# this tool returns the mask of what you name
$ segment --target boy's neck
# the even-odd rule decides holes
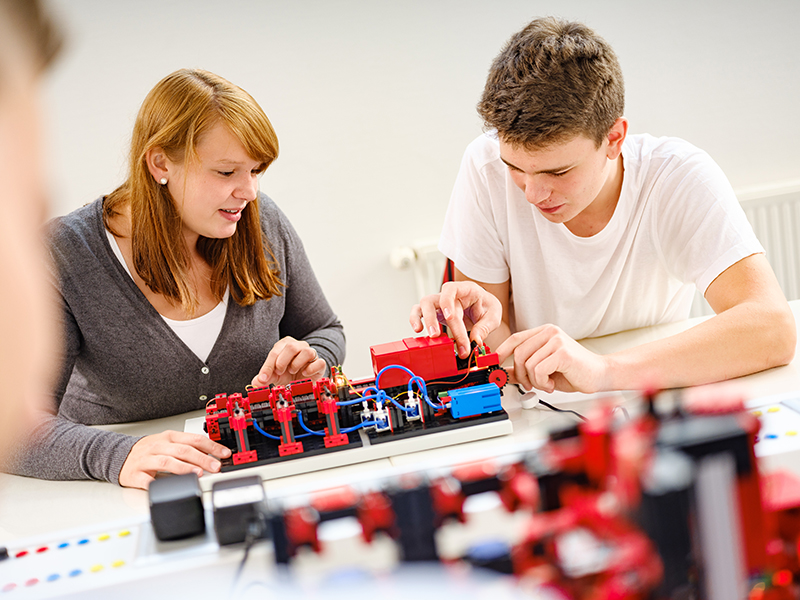
[[[590,237],[602,231],[612,218],[620,197],[624,175],[624,166],[622,153],[609,165],[608,175],[600,192],[592,203],[578,215],[564,224],[570,232],[579,237]]]

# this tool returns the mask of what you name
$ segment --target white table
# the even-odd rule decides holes
[[[146,491],[127,489],[107,483],[87,481],[54,482],[0,474],[0,545],[9,545],[15,540],[39,537],[65,530],[98,529],[110,523],[145,521],[149,514],[148,497]],[[508,386],[505,391],[504,404],[513,425],[513,434],[506,436],[470,442],[453,446],[377,459],[322,471],[267,480],[265,484],[268,495],[300,488],[325,488],[350,479],[363,479],[395,469],[421,469],[440,462],[462,462],[469,459],[501,454],[513,448],[534,446],[545,438],[547,429],[558,423],[574,422],[575,418],[566,414],[555,413],[545,408],[522,409],[515,388]],[[752,398],[800,390],[800,358],[796,358],[791,364],[736,380],[746,395]],[[584,341],[585,346],[597,352],[603,353],[661,338],[688,328],[701,319],[695,319],[684,322],[647,328]],[[182,430],[186,419],[202,415],[202,410],[189,414],[144,422],[110,426],[105,428],[125,433],[144,435],[170,429]],[[589,397],[579,394],[556,394],[551,397],[544,396],[551,403],[582,412],[587,411],[598,396]],[[633,408],[638,400],[635,393],[617,393],[609,395],[613,401]],[[800,322],[800,301],[791,302],[796,321]],[[786,466],[775,461],[769,466]],[[247,470],[236,473],[246,475]]]

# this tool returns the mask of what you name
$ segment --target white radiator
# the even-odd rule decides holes
[[[792,184],[754,189],[740,192],[737,196],[756,235],[766,251],[766,255],[788,300],[800,299],[800,182]],[[698,291],[689,316],[697,316],[714,314]]]

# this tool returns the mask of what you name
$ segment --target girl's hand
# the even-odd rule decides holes
[[[253,379],[251,383],[252,387],[263,387],[270,384],[285,385],[297,380],[309,378],[315,381],[325,375],[327,368],[325,360],[319,357],[317,351],[306,342],[287,336],[278,341],[268,355],[258,374]]]

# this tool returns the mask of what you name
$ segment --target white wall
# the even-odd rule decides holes
[[[482,129],[474,109],[488,66],[507,38],[532,18],[549,14],[583,20],[615,46],[627,79],[627,112],[633,131],[682,136],[712,153],[738,190],[800,179],[798,99],[800,95],[800,2],[793,0],[750,2],[734,0],[652,2],[626,1],[457,0],[167,1],[50,0],[68,35],[68,46],[46,82],[45,108],[49,122],[49,149],[53,214],[63,214],[110,191],[124,179],[128,137],[140,102],[155,82],[179,67],[198,67],[214,71],[250,91],[269,115],[280,137],[281,157],[262,178],[261,188],[278,202],[300,232],[318,276],[348,335],[346,370],[352,378],[370,374],[368,346],[412,335],[406,318],[415,299],[412,273],[392,270],[388,260],[391,248],[437,237],[463,149]]]

